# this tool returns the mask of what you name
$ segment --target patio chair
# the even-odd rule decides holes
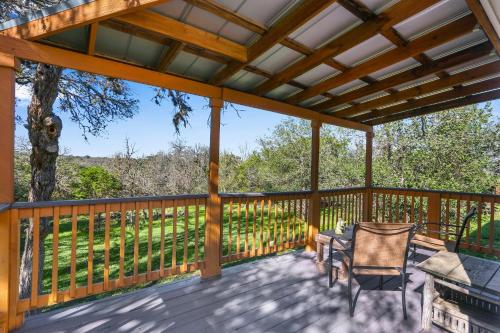
[[[443,236],[448,239],[438,239],[420,234],[416,234],[411,241],[413,248],[412,258],[414,263],[416,259],[416,250],[417,246],[438,251],[444,251],[458,253],[460,245],[461,239],[468,224],[472,218],[476,215],[477,211],[476,207],[472,207],[463,219],[459,230],[457,230],[457,225],[449,224],[433,223],[431,222],[424,224],[418,226],[419,231],[424,231],[428,225],[438,225],[440,229],[445,226],[445,231],[439,231],[439,236]],[[449,240],[450,236],[456,238],[453,240]]]
[[[356,276],[365,275],[375,275],[380,277],[380,289],[383,289],[383,276],[401,276],[402,284],[402,302],[404,318],[407,318],[405,297],[406,289],[406,268],[408,252],[410,241],[416,229],[416,225],[404,223],[360,223],[355,225],[353,235],[351,246],[340,250],[345,256],[348,266],[348,286],[349,308],[351,318],[354,313],[354,307],[352,293],[352,281]],[[332,267],[332,250],[330,250],[330,267]],[[329,278],[329,285],[332,285],[332,276],[330,273]],[[342,240],[338,240],[340,244],[344,244]]]

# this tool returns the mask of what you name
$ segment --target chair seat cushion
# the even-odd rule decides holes
[[[415,235],[411,241],[411,245],[412,244],[438,251],[453,251],[455,242],[451,241],[447,241],[439,239],[437,239],[422,235]]]
[[[353,273],[356,275],[387,275],[391,276],[395,275],[398,276],[401,274],[399,270],[394,268],[376,268],[372,269],[364,268],[353,268]]]

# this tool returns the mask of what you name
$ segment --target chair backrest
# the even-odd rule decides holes
[[[406,223],[360,223],[355,225],[353,236],[353,242],[352,246],[353,250],[353,267],[368,267],[401,268],[405,267],[406,259],[410,240],[415,230],[415,225]]]
[[[454,250],[455,253],[458,253],[461,240],[463,236],[466,227],[472,218],[476,215],[477,211],[477,207],[472,207],[465,217],[464,218],[460,227],[460,229],[456,239]]]

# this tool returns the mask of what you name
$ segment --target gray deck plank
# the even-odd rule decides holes
[[[16,332],[22,333],[69,332],[201,332],[357,332],[361,331],[370,332],[418,332],[420,325],[420,293],[424,276],[409,260],[409,274],[407,300],[409,320],[403,320],[401,305],[400,278],[394,278],[385,280],[383,291],[373,290],[362,290],[357,300],[354,318],[349,317],[345,282],[337,281],[332,289],[327,287],[327,274],[317,272],[313,254],[297,251],[279,256],[271,257],[223,269],[221,278],[202,281],[196,277],[166,285],[159,285],[124,294],[27,317],[25,325]],[[377,289],[378,278],[363,277],[359,279],[363,289]],[[432,252],[420,250],[416,261],[424,260]]]

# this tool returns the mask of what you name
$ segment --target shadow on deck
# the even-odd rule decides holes
[[[27,318],[24,327],[15,332],[77,332],[162,332],[166,331],[185,332],[350,332],[420,332],[421,300],[424,274],[414,268],[413,262],[409,259],[407,299],[408,320],[403,320],[399,277],[385,280],[383,291],[378,290],[378,278],[373,277],[360,279],[362,288],[373,291],[361,291],[357,300],[354,318],[349,318],[346,283],[337,281],[332,289],[327,288],[327,274],[317,272],[313,254],[297,251],[290,253],[225,268],[221,278],[203,281],[198,278],[193,278],[166,285],[152,287],[37,315]],[[421,250],[417,260],[423,260],[431,253]]]

